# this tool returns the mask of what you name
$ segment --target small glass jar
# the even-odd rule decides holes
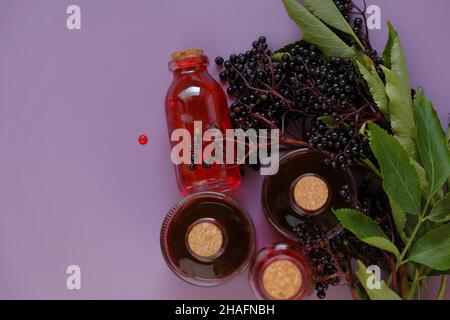
[[[310,295],[313,291],[314,280],[311,266],[299,247],[294,244],[282,243],[270,247],[262,249],[257,255],[251,266],[250,274],[250,282],[253,290],[258,299],[269,300],[301,300]]]
[[[164,220],[161,231],[161,247],[163,255],[168,265],[175,274],[188,283],[200,286],[213,286],[225,283],[235,278],[245,270],[254,254],[255,248],[255,233],[252,221],[242,206],[234,200],[222,194],[209,192],[190,195],[177,204],[169,213]]]
[[[352,208],[357,198],[357,190],[354,178],[350,170],[335,169],[325,164],[326,154],[319,151],[311,151],[307,149],[300,149],[287,154],[280,159],[277,174],[265,176],[262,189],[262,202],[266,216],[275,229],[292,241],[296,241],[300,235],[297,230],[302,223],[306,221],[311,224],[319,225],[326,237],[331,238],[340,233],[343,229],[334,214],[332,209]],[[348,198],[344,199],[338,194],[345,186],[348,193]]]
[[[182,162],[175,165],[178,187],[183,195],[206,191],[227,192],[240,186],[240,169],[233,163],[227,163],[225,155],[212,154],[209,158],[205,160],[204,149],[213,142],[203,139],[203,135],[207,129],[216,130],[224,138],[227,129],[232,129],[226,96],[222,88],[208,72],[207,68],[209,61],[200,48],[174,52],[169,67],[173,74],[173,80],[167,93],[166,100],[166,114],[169,136],[172,148],[180,144],[186,152],[182,151],[176,156],[184,158]],[[180,141],[182,136],[176,136],[177,141],[172,141],[172,135],[178,128],[189,134],[189,141]],[[217,161],[216,156],[223,160]],[[227,149],[223,145],[223,150]]]

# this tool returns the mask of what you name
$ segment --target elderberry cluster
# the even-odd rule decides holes
[[[349,185],[344,185],[339,189],[338,194],[338,196],[343,200],[344,200],[349,204],[353,203],[352,202],[352,199]]]
[[[313,224],[304,217],[294,229],[298,236],[298,242],[314,269],[315,277],[315,288],[318,299],[324,299],[326,296],[326,292],[330,286],[336,286],[340,284],[342,279],[353,282],[352,261],[355,259],[360,260],[367,265],[378,265],[386,270],[390,267],[382,251],[360,241],[357,237],[345,229],[331,239],[326,238],[324,231],[321,226],[317,224]],[[359,200],[355,205],[355,209],[360,211],[369,216],[378,223],[385,233],[393,237],[393,223],[390,215],[388,200],[385,194],[382,190],[381,181],[374,179],[366,179],[361,182],[358,187],[358,191],[360,195]],[[350,189],[350,185],[343,185],[339,188],[338,196],[347,201],[352,202]]]
[[[223,65],[225,69],[219,75],[220,79],[228,83],[227,92],[230,96],[237,98],[230,108],[230,115],[234,128],[241,128],[245,130],[252,128],[270,128],[281,125],[281,117],[287,108],[287,104],[283,99],[277,98],[270,94],[270,89],[276,80],[279,85],[281,80],[281,66],[276,67],[272,64],[271,53],[266,42],[266,38],[262,36],[251,44],[253,48],[243,53],[230,55],[228,60],[224,61],[221,57],[216,58],[217,65]]]
[[[295,43],[272,55],[265,37],[261,37],[252,43],[252,49],[243,53],[233,54],[226,60],[220,57],[216,58],[216,63],[224,68],[219,77],[227,84],[227,92],[234,100],[230,108],[230,114],[234,128],[248,129],[277,128],[283,131],[290,121],[304,121],[301,131],[306,134],[306,138],[310,148],[326,151],[330,155],[328,163],[336,167],[348,167],[356,160],[366,157],[369,149],[366,141],[359,133],[359,127],[365,119],[365,115],[358,110],[368,99],[352,60],[336,57],[326,60],[317,47],[302,41]]]
[[[330,128],[323,121],[319,120],[315,121],[313,119],[311,131],[306,134],[309,149],[314,150],[325,150],[329,153],[329,157],[324,160],[325,165],[330,165],[334,168],[339,168],[344,170],[353,165],[356,161],[367,158],[371,153],[369,143],[365,137],[355,132],[353,128],[346,130],[340,127]]]
[[[364,52],[364,54],[368,55],[373,61],[377,72],[383,81],[385,81],[385,76],[383,71],[380,66],[385,64],[383,58],[379,55],[377,51],[373,49],[370,42],[368,38],[367,31],[366,22],[364,14],[364,10],[359,9],[353,2],[352,0],[333,0],[338,9],[343,16],[352,27],[355,34],[367,48]],[[349,39],[344,37],[343,39],[348,45],[357,47],[355,40],[350,38]],[[352,19],[352,14],[356,14],[360,15],[357,17]],[[353,12],[355,8],[356,12]]]
[[[386,64],[385,63],[384,59],[379,55],[377,51],[373,49],[370,42],[368,38],[367,31],[366,21],[362,11],[359,8],[360,16],[353,19],[353,31],[356,35],[366,47],[364,54],[370,57],[374,64],[376,70],[382,80],[385,81],[385,76],[381,66]],[[349,4],[342,6],[340,10],[343,15],[350,24],[352,19],[349,16],[349,12],[353,8],[357,8],[352,2],[351,0],[346,1]],[[357,46],[353,39],[348,42],[348,45]],[[350,9],[347,11],[345,11],[347,5]],[[337,0],[334,2],[342,2],[341,0]]]
[[[378,74],[383,81],[385,81],[385,75],[383,69],[380,67],[386,64],[385,63],[384,59],[380,56],[376,50],[366,50],[365,54],[369,56],[372,60],[374,63],[375,68]]]
[[[341,278],[337,271],[336,265],[338,263],[329,251],[329,241],[324,235],[324,233],[320,225],[314,224],[310,224],[305,220],[301,220],[299,225],[294,228],[294,230],[298,235],[298,241],[304,252],[314,269],[317,295],[319,299],[324,299],[326,295],[326,291],[330,285],[335,286],[339,284]]]
[[[353,277],[351,268],[352,260],[357,259],[368,265],[374,264],[388,268],[381,251],[362,242],[350,232],[345,230],[331,239],[326,238],[320,225],[314,224],[310,224],[307,220],[303,220],[293,229],[298,235],[298,241],[304,253],[310,262],[314,270],[315,278],[315,286],[316,294],[319,299],[324,299],[326,296],[326,292],[330,286],[336,286],[340,284],[342,279],[349,281]]]

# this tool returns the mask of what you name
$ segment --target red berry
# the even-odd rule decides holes
[[[148,142],[148,137],[145,135],[141,135],[140,137],[139,135],[138,142],[142,145],[146,145]]]

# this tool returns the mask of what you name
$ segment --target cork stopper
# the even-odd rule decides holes
[[[204,53],[203,49],[196,48],[194,49],[189,49],[177,51],[173,53],[172,53],[171,57],[173,61],[181,59],[188,58],[203,56],[205,54]]]
[[[300,291],[302,283],[302,275],[298,267],[292,262],[288,260],[278,260],[269,264],[265,269],[263,275],[263,287],[267,294],[274,299],[279,300],[287,300],[291,299]]]
[[[187,243],[190,250],[197,256],[201,258],[210,258],[218,255],[222,248],[223,244],[223,236],[222,232],[219,227],[215,224],[211,222],[201,222],[196,224],[192,227],[188,233],[187,238]]]
[[[298,180],[294,188],[293,195],[293,199],[298,206],[304,210],[313,212],[318,210],[325,206],[328,200],[329,196],[329,189],[327,184],[324,180],[317,176],[312,175],[308,175],[303,177]]]

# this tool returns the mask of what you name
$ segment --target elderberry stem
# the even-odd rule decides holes
[[[418,221],[402,252],[397,262],[396,271],[398,271],[399,267],[403,264],[407,262],[408,260],[403,261],[410,248],[416,236],[422,225],[426,220],[425,216],[428,209],[429,203],[430,205],[431,198],[429,195],[425,206],[422,213],[418,216]]]
[[[408,240],[408,241],[399,258],[398,259],[396,267],[396,273],[400,267],[401,266],[408,261],[404,259],[412,244],[421,226],[424,221],[420,215],[419,220],[414,229],[411,235]]]
[[[280,139],[280,143],[282,144],[294,146],[298,147],[305,148],[308,146],[306,142],[301,141],[291,138],[284,136],[283,135]]]
[[[437,300],[444,300],[445,298],[446,289],[447,281],[447,275],[442,275],[441,278],[440,286],[437,298]]]
[[[407,299],[408,300],[413,300],[417,289],[418,288],[420,276],[418,270],[416,270],[412,285],[411,286]]]

